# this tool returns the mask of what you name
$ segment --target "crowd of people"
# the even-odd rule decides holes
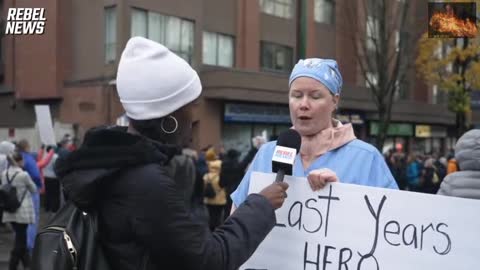
[[[112,269],[188,269],[231,270],[238,269],[252,254],[276,224],[275,210],[281,207],[287,196],[288,183],[275,181],[257,194],[248,194],[252,171],[272,173],[272,158],[276,143],[260,137],[253,138],[251,150],[240,159],[239,151],[216,146],[208,146],[198,152],[190,148],[193,105],[203,90],[198,74],[182,59],[162,45],[142,37],[133,37],[128,42],[119,62],[117,77],[117,91],[129,121],[129,127],[108,126],[96,127],[87,132],[80,147],[71,153],[64,142],[58,148],[42,147],[37,155],[31,155],[28,142],[22,140],[16,145],[3,141],[0,146],[0,163],[2,186],[17,174],[20,181],[12,181],[18,188],[18,196],[26,195],[20,209],[14,213],[3,213],[4,220],[11,223],[16,233],[16,239],[10,262],[10,269],[15,269],[20,261],[29,266],[28,254],[32,247],[39,215],[40,192],[45,189],[45,210],[55,212],[61,203],[60,198],[62,193],[79,209],[88,213],[92,209],[98,214],[99,234],[98,241]],[[301,137],[301,147],[292,168],[292,175],[306,178],[312,190],[322,189],[329,181],[393,189],[400,189],[479,199],[480,143],[480,130],[471,130],[459,139],[453,157],[449,159],[430,156],[405,155],[400,151],[390,151],[385,157],[373,146],[356,138],[351,124],[343,124],[333,117],[339,105],[343,82],[336,60],[313,58],[298,61],[290,75],[288,96],[290,115],[293,127]],[[27,225],[33,228],[27,234]]]
[[[10,228],[15,232],[15,240],[12,249],[9,262],[9,270],[15,270],[21,261],[25,269],[30,266],[30,259],[34,246],[40,218],[41,194],[43,198],[43,207],[46,213],[50,215],[56,212],[60,207],[62,199],[62,195],[60,183],[55,173],[54,168],[56,161],[59,157],[63,157],[75,149],[71,139],[67,133],[58,145],[43,146],[36,152],[31,152],[30,144],[27,140],[23,139],[17,142],[4,141],[0,142],[0,176],[2,188],[8,185],[9,186],[15,187],[18,199],[20,203],[18,208],[14,210],[6,210],[4,205],[0,208],[1,226],[7,229]],[[5,190],[0,191],[0,200],[5,204],[6,197]]]
[[[444,178],[448,175],[459,170],[459,168],[453,149],[446,157],[438,154],[426,154],[406,153],[402,152],[402,148],[397,146],[396,148],[390,150],[384,154],[386,162],[398,185],[399,189],[404,190],[432,194],[436,194],[438,191]]]

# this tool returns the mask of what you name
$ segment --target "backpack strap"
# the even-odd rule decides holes
[[[19,202],[20,206],[22,204],[24,199],[25,199],[26,194],[28,190],[26,187],[21,198]]]
[[[8,178],[10,178],[8,174],[8,170],[7,168],[6,177],[7,183],[11,185],[11,184],[15,178],[19,173],[18,171],[14,173],[14,174],[11,179]]]
[[[14,173],[11,179],[9,179],[8,173],[8,169],[6,173],[7,182],[10,186],[12,182],[13,182],[15,178],[20,172],[18,171]],[[26,187],[25,190],[22,195],[20,202],[20,206],[21,205],[25,197],[28,190]]]

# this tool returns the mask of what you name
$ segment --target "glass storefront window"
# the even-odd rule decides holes
[[[248,152],[251,146],[251,124],[232,124],[224,124],[222,133],[223,135],[222,139],[224,148],[227,151],[231,149],[234,149],[242,153],[242,157]]]
[[[265,136],[265,137],[268,142],[269,138],[273,135],[273,125],[263,124],[254,124],[253,129],[253,133],[252,137],[257,136]]]
[[[389,138],[385,139],[385,140],[383,148],[382,153],[386,153],[387,152],[391,149],[394,149],[395,147],[393,138]]]
[[[255,136],[263,136],[264,132],[268,142],[269,141],[276,138],[272,138],[272,136],[278,136],[282,132],[290,128],[290,125],[280,124],[272,124],[250,123],[223,123],[222,142],[224,146],[225,150],[234,149],[238,150],[242,153],[241,158],[250,150],[252,138]]]
[[[439,138],[433,138],[432,145],[432,154],[437,154],[437,155],[441,153],[441,139]]]

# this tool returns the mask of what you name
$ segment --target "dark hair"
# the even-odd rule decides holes
[[[163,118],[154,118],[156,119],[141,120],[129,119],[129,121],[131,125],[137,132],[146,137],[153,140],[165,142],[166,136],[167,135],[171,135],[164,132],[163,132],[161,127]]]
[[[17,146],[20,151],[25,152],[28,150],[29,146],[30,146],[28,141],[25,139],[23,139],[18,142]]]

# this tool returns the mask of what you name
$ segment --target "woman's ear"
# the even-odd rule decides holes
[[[333,102],[335,107],[333,112],[335,113],[338,109],[339,102],[340,100],[340,96],[338,95],[334,95],[332,98]]]

